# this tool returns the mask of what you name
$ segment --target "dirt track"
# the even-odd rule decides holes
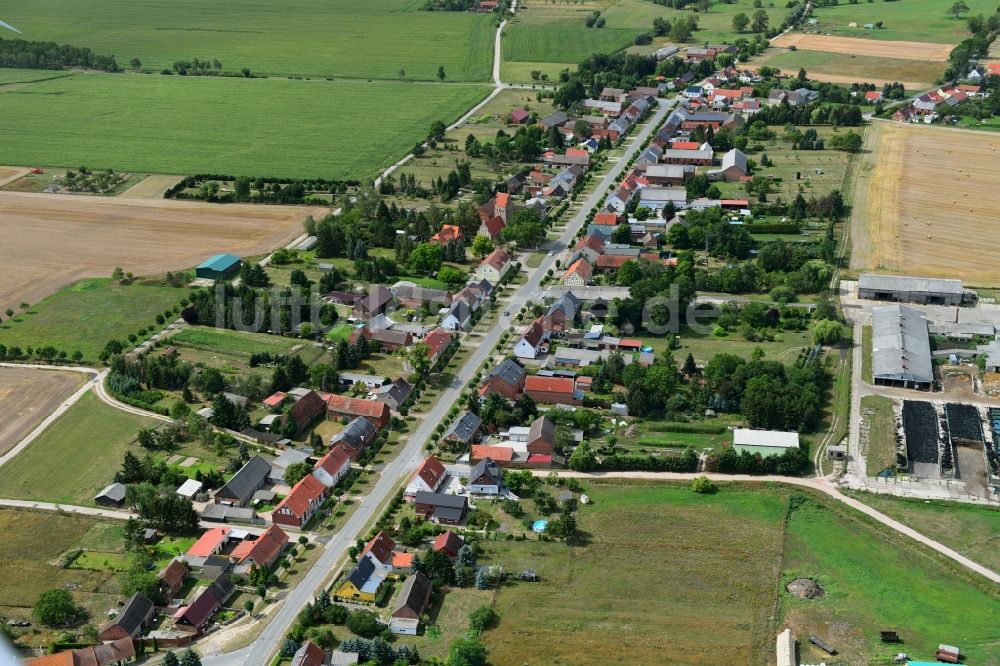
[[[0,411],[3,415],[0,425],[0,455],[4,454],[19,442],[50,414],[54,411],[59,404],[83,384],[83,375],[71,372],[61,372],[5,367],[0,369]]]
[[[788,33],[771,41],[772,45],[782,47],[795,47],[803,50],[818,51],[911,60],[947,61],[953,46],[945,44],[939,44],[903,41],[886,41],[870,39],[794,33]]]
[[[1000,171],[992,167],[1000,157],[1000,136],[990,133],[885,122],[873,122],[865,148],[872,151],[864,156],[856,186],[852,219],[852,267],[923,276],[959,278],[972,285],[989,286],[1000,284],[1000,269],[991,240],[996,238],[996,213],[989,196],[1000,188]]]
[[[306,215],[322,216],[326,211],[320,208],[285,206],[221,205],[158,199],[131,199],[0,192],[0,246],[5,248],[5,259],[0,264],[0,308],[14,307],[21,301],[34,303],[71,282],[86,277],[107,276],[117,265],[139,276],[192,267],[213,254],[227,252],[242,256],[264,254],[303,233],[301,223]]]

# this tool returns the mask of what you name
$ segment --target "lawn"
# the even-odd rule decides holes
[[[212,173],[294,177],[318,176],[354,180],[374,175],[426,136],[427,129],[435,120],[452,121],[487,93],[486,86],[466,84],[435,85],[416,83],[340,81],[115,75],[88,73],[32,84],[2,93],[7,118],[5,140],[0,148],[0,164],[86,165],[94,169],[108,168],[151,173]],[[48,120],[54,111],[64,120],[55,129]]]
[[[155,316],[176,306],[189,291],[181,288],[144,284],[120,285],[109,279],[93,278],[74,283],[0,324],[0,343],[8,347],[18,346],[23,349],[50,345],[71,355],[76,351],[82,352],[84,361],[95,361],[108,340],[117,339],[124,342],[128,335],[144,327],[159,330],[162,326],[155,323]]]
[[[585,488],[594,503],[580,507],[579,522],[587,544],[573,547],[551,542],[484,542],[485,562],[501,565],[514,576],[526,568],[538,571],[540,583],[508,583],[498,594],[496,606],[501,618],[499,626],[483,635],[494,664],[521,664],[528,653],[536,663],[591,664],[622,663],[683,663],[687,664],[766,663],[773,647],[773,623],[770,619],[776,604],[775,582],[780,570],[782,498],[779,493],[723,492],[714,496],[700,496],[681,486],[593,483]]]
[[[179,348],[179,358],[186,361],[220,369],[224,374],[235,375],[251,370],[250,358],[253,353],[260,352],[285,355],[298,354],[309,367],[326,355],[325,349],[310,341],[273,335],[203,327],[192,327],[183,329],[170,337],[168,343]],[[273,369],[268,367],[258,367],[252,371],[269,379]]]
[[[0,616],[31,620],[31,610],[39,594],[47,590],[70,585],[74,597],[90,614],[90,623],[100,627],[106,611],[117,601],[118,583],[111,573],[61,567],[60,558],[72,549],[89,548],[111,551],[120,550],[122,546],[120,526],[113,521],[96,519],[85,516],[26,510],[0,509],[0,528],[5,536],[0,541],[0,589]],[[24,644],[34,646],[48,643],[55,635],[38,626],[42,634],[25,633]]]
[[[815,6],[812,16],[818,19],[819,23],[816,27],[826,33],[844,36],[885,40],[911,41],[950,44],[957,44],[968,36],[965,18],[979,14],[988,15],[996,11],[996,0],[964,0],[970,11],[959,20],[947,12],[952,3],[935,0],[904,0],[900,2],[885,2],[850,4],[844,2],[836,6]],[[859,26],[879,21],[885,23],[882,30],[866,30]],[[856,22],[860,28],[848,28],[848,23]]]
[[[867,471],[868,476],[875,476],[884,470],[895,468],[897,458],[896,449],[896,424],[892,400],[883,396],[872,395],[861,397],[862,416],[868,424],[869,429],[868,440]],[[865,415],[865,410],[872,410],[872,415]]]
[[[114,473],[119,467],[124,453],[140,428],[155,424],[153,420],[116,409],[103,403],[92,392],[88,392],[24,450],[0,469],[0,497],[38,500],[66,504],[94,506],[93,496],[112,481]]]
[[[1000,572],[1000,508],[980,506],[948,501],[914,499],[868,493],[853,493],[854,497],[926,535],[938,540],[979,563]]]
[[[766,359],[783,361],[790,364],[795,361],[801,348],[811,346],[809,331],[774,331],[774,341],[747,342],[738,332],[730,332],[726,337],[716,337],[710,334],[699,334],[683,326],[680,335],[680,348],[671,351],[680,365],[690,352],[697,363],[704,364],[710,361],[716,354],[723,353],[735,354],[749,360],[756,346],[764,350]],[[662,354],[666,348],[669,339],[643,336],[643,343],[652,347],[656,353]]]
[[[862,381],[873,385],[872,353],[873,351],[872,326],[862,326]]]
[[[793,512],[786,529],[783,582],[801,576],[815,578],[826,590],[824,598],[805,601],[782,592],[782,614],[786,626],[792,626],[800,641],[803,662],[816,663],[830,658],[804,640],[814,633],[838,649],[838,663],[851,664],[889,663],[888,658],[899,651],[899,646],[879,644],[879,629],[897,629],[911,659],[931,661],[940,642],[960,646],[968,663],[983,666],[1000,664],[1000,653],[997,649],[998,632],[995,619],[1000,613],[1000,601],[995,588],[988,590],[986,579],[971,579],[935,559],[908,539],[856,519],[857,513],[846,514],[847,509],[808,501]]]
[[[408,78],[436,80],[437,68],[444,65],[448,81],[487,80],[491,63],[495,17],[465,12],[422,12],[423,0],[384,0],[374,3],[361,0],[289,0],[279,3],[262,0],[224,0],[209,3],[185,0],[163,4],[149,0],[106,0],[100,3],[67,3],[60,0],[39,0],[4,9],[4,20],[22,30],[24,39],[59,42],[91,48],[95,53],[115,55],[120,65],[127,68],[132,57],[137,57],[147,72],[170,68],[175,61],[195,58],[221,61],[223,72],[239,72],[244,66],[256,74],[393,79]]]
[[[66,76],[68,76],[69,72],[47,70],[29,69],[4,69],[0,68],[0,85],[4,85],[16,83],[33,82]]]

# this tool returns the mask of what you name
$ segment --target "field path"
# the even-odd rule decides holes
[[[1000,583],[1000,574],[987,567],[976,562],[859,501],[840,493],[836,486],[824,478],[806,478],[779,476],[759,476],[706,473],[636,472],[600,472],[588,473],[560,470],[557,475],[564,478],[602,479],[614,478],[629,479],[687,481],[700,476],[705,476],[714,481],[730,482],[735,481],[742,482],[781,483],[815,489],[865,514],[892,529],[919,542],[970,570],[996,583]],[[552,470],[532,470],[533,475],[546,478]]]
[[[926,60],[946,62],[953,48],[953,45],[903,41],[886,41],[870,39],[799,33],[787,33],[770,41],[774,46],[785,47],[793,47],[804,50],[901,59],[906,60]]]
[[[29,173],[29,169],[17,167],[0,167],[0,188],[20,178]]]

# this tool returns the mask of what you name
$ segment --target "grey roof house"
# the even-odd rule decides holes
[[[445,431],[443,439],[448,442],[466,444],[470,444],[476,437],[482,425],[482,421],[479,416],[471,412],[466,411]]]
[[[215,494],[214,501],[218,504],[229,504],[244,507],[256,491],[264,487],[268,481],[271,473],[271,465],[265,458],[255,455],[221,488]]]

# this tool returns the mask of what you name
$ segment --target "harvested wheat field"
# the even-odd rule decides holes
[[[150,175],[145,178],[120,194],[119,197],[129,199],[157,199],[161,198],[165,192],[179,182],[182,178],[181,176],[161,175]]]
[[[947,61],[953,45],[902,41],[885,41],[868,39],[797,33],[788,33],[772,40],[771,45],[781,47],[795,47],[802,50],[819,51],[891,58],[909,60],[922,60]]]
[[[157,199],[130,199],[8,192],[0,192],[0,247],[5,247],[5,261],[0,264],[0,303],[15,304],[23,301],[34,303],[79,278],[108,276],[117,265],[136,275],[148,275],[193,267],[215,253],[227,252],[241,256],[265,254],[300,235],[305,215],[323,216],[323,208],[286,206],[224,205]]]
[[[1000,189],[1000,172],[994,166],[1000,158],[1000,134],[881,122],[874,122],[870,128],[865,147],[867,152],[856,181],[852,225],[853,248],[851,263],[853,268],[935,277],[959,278],[974,286],[1000,285],[1000,265],[996,260],[995,241],[1000,235],[1000,224],[989,194]]]
[[[0,456],[11,449],[53,412],[61,403],[83,384],[84,377],[81,373],[54,371],[24,368],[0,367],[0,412],[5,416],[0,423]]]

